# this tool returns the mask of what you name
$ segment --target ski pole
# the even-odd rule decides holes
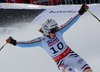
[[[89,13],[93,16],[100,22],[100,19],[95,16],[90,10],[86,9]]]
[[[0,49],[0,52],[4,47],[5,46],[9,43],[6,42]]]

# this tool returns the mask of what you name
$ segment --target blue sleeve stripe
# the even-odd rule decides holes
[[[77,15],[73,20],[72,18],[72,21],[68,23],[65,27],[58,31],[61,33],[62,34],[66,31],[74,24],[75,24],[75,22],[79,19],[81,15]]]
[[[41,46],[41,42],[38,42],[38,43],[26,44],[19,44],[15,45],[18,46],[22,48],[29,48],[33,47],[33,48],[37,46]]]

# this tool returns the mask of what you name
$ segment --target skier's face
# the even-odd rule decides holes
[[[49,34],[50,38],[54,38],[56,35],[57,30],[58,32],[58,27],[54,27],[56,28],[50,29],[50,33]]]
[[[56,35],[56,33],[51,33],[49,34],[50,38],[54,38]]]

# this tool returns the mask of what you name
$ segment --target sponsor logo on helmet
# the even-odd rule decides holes
[[[57,24],[52,24],[51,27],[55,27],[59,24],[55,23]]]

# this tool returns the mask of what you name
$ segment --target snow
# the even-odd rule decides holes
[[[91,14],[87,12],[87,13],[84,14],[66,33],[65,31],[64,38],[65,40],[70,47],[83,58],[84,58],[91,67],[92,68],[94,72],[99,72],[100,62],[100,28],[100,22],[95,19]],[[52,72],[61,72],[57,69],[56,65],[52,59],[43,49],[38,47],[26,49],[10,45],[11,44],[7,44],[0,52],[0,71],[3,72],[37,72],[47,72],[45,71]],[[0,47],[4,44],[6,39],[10,36],[17,40],[29,40],[37,37],[42,35],[38,32],[38,29],[42,26],[39,24],[35,24],[34,21],[38,20],[37,19],[33,21],[33,23],[29,26],[27,24],[20,29],[13,30],[13,31],[9,33],[9,32],[0,35]],[[91,4],[89,10],[100,19],[100,4]],[[78,8],[75,10],[78,10],[80,6],[81,5],[73,5],[67,6],[66,4],[67,9],[71,7]],[[65,16],[62,16],[63,20],[59,20],[57,16],[56,19],[56,20],[62,24],[64,20],[65,23]],[[60,7],[64,5],[61,5],[57,7]],[[22,8],[24,7],[22,6],[21,6]],[[39,23],[41,23],[40,21]]]
[[[48,8],[48,7],[47,6],[39,5],[27,4],[15,3],[0,3],[0,8],[11,9],[44,9]],[[50,7],[54,7],[53,6],[49,6],[50,9]]]

